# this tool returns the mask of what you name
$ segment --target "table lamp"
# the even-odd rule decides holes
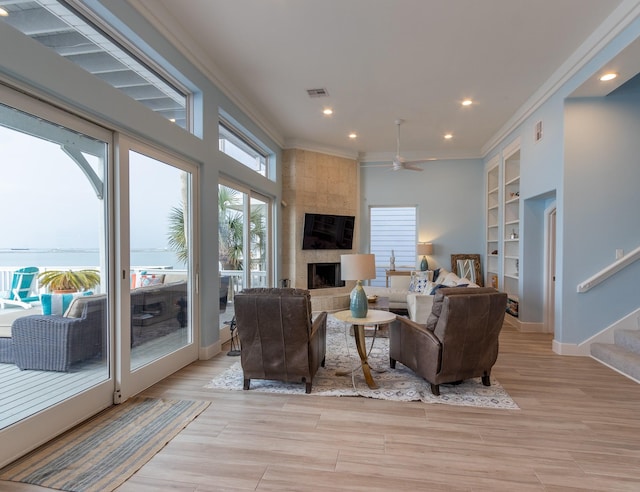
[[[366,318],[368,309],[368,302],[366,294],[362,286],[362,281],[376,278],[375,258],[375,254],[347,254],[341,256],[341,280],[356,280],[356,285],[350,295],[350,304],[351,316],[355,318]]]
[[[422,255],[422,259],[420,265],[420,271],[424,271],[428,270],[428,264],[426,256],[433,254],[433,243],[419,243],[417,246],[417,253],[419,256]]]

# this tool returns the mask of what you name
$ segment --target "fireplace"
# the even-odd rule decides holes
[[[340,262],[335,263],[308,263],[308,289],[314,289],[340,287],[345,286],[345,282],[341,280],[340,269]]]

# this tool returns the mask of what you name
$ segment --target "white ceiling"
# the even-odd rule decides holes
[[[368,161],[387,159],[396,152],[395,119],[405,119],[402,129],[402,155],[408,158],[482,157],[493,141],[539,97],[540,89],[552,85],[566,72],[567,60],[571,60],[611,32],[612,18],[600,26],[622,2],[618,0],[210,0],[129,0],[167,35],[280,144],[356,156]],[[326,88],[329,98],[309,98],[306,89]],[[328,118],[321,113],[324,106],[333,107],[334,115]],[[472,107],[462,108],[460,102],[467,97],[474,99]],[[454,138],[447,142],[442,138],[445,132],[453,132]],[[359,137],[351,142],[346,135],[354,130]]]

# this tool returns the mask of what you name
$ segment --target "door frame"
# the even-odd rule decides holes
[[[118,278],[117,287],[117,307],[116,318],[119,322],[120,330],[116,330],[116,361],[114,403],[120,403],[140,392],[198,359],[200,339],[200,311],[198,282],[199,276],[197,269],[199,255],[198,244],[198,187],[199,181],[198,166],[179,156],[126,135],[120,135],[118,139],[118,163],[116,168],[118,175],[118,212],[116,216],[119,237],[116,246],[118,260],[117,265]],[[142,154],[189,173],[192,177],[189,187],[190,211],[189,215],[191,236],[189,243],[192,247],[188,269],[189,312],[188,317],[192,331],[191,341],[181,348],[132,371],[130,362],[131,354],[131,305],[129,215],[129,151]]]
[[[544,281],[544,332],[555,334],[555,289],[556,267],[557,210],[556,201],[554,201],[544,210],[544,270],[545,274]]]
[[[105,270],[107,277],[108,308],[107,337],[109,341],[107,351],[108,377],[91,388],[50,406],[10,426],[0,430],[0,467],[25,454],[113,404],[115,373],[113,336],[115,328],[114,308],[115,304],[114,273],[114,261],[108,261]],[[115,137],[114,132],[66,111],[59,109],[48,103],[0,84],[0,102],[4,105],[57,124],[74,131],[106,142],[108,147],[105,169],[105,182],[113,184],[113,149]],[[104,242],[106,259],[113,258],[114,239],[113,219],[114,187],[107,184],[105,196],[107,202],[105,207],[104,226],[107,236]]]

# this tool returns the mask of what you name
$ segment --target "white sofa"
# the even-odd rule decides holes
[[[379,297],[389,297],[389,309],[393,311],[405,311],[408,309],[407,304],[407,296],[409,293],[409,289],[411,278],[410,276],[391,276],[389,279],[390,287],[368,286],[363,286],[367,296],[376,295]]]
[[[367,295],[376,295],[380,297],[389,297],[389,310],[398,311],[406,310],[411,320],[421,324],[425,324],[430,313],[434,296],[430,294],[437,285],[441,285],[449,287],[466,285],[469,287],[480,287],[466,278],[460,278],[456,274],[441,267],[438,272],[438,276],[435,280],[429,281],[422,285],[420,291],[415,291],[415,286],[411,286],[412,276],[393,276],[389,277],[390,283],[390,287],[364,286],[364,289]]]
[[[465,286],[472,288],[478,288],[478,285],[465,278],[460,278],[454,273],[441,268],[438,277],[433,282],[428,282],[421,292],[409,292],[407,295],[407,308],[409,316],[411,320],[421,324],[426,324],[427,320],[432,309],[434,295],[429,294],[437,287],[441,285],[446,287]]]

